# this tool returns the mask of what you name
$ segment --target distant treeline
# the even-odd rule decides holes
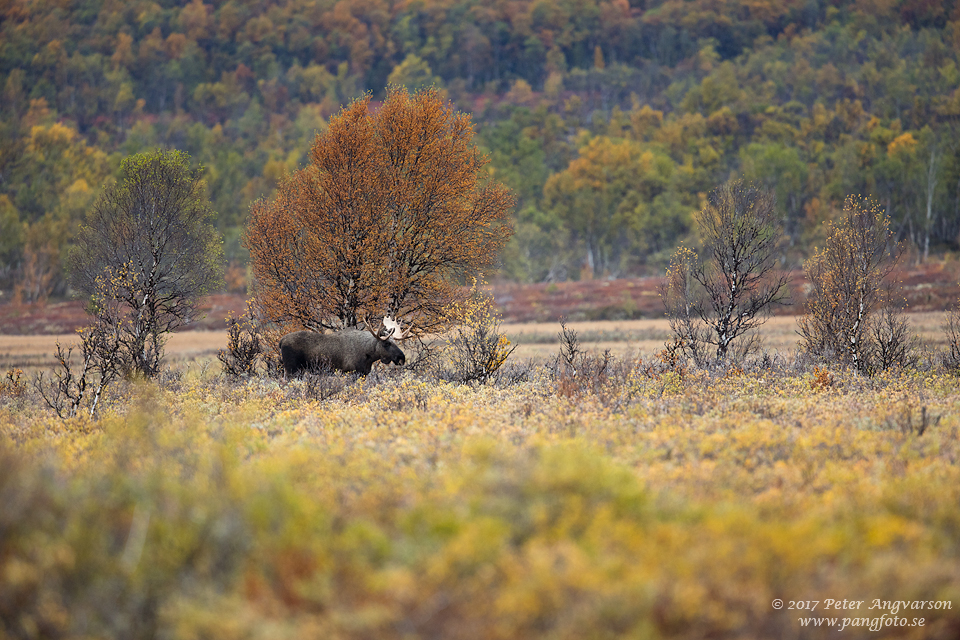
[[[480,146],[491,157],[490,174],[516,190],[515,237],[504,251],[500,276],[524,282],[660,271],[678,242],[696,243],[688,223],[708,191],[735,175],[775,188],[786,231],[786,261],[796,265],[822,237],[822,222],[833,218],[847,193],[870,195],[888,211],[899,237],[912,245],[916,257],[957,248],[960,221],[960,2],[914,0],[805,0],[531,1],[232,0],[224,3],[100,0],[0,1],[0,287],[26,301],[66,293],[63,257],[92,202],[127,154],[160,146],[185,150],[204,168],[229,260],[228,287],[244,287],[246,257],[238,241],[253,199],[271,196],[281,175],[305,164],[314,135],[341,106],[368,91],[378,101],[389,84],[441,87],[460,109],[473,113]]]

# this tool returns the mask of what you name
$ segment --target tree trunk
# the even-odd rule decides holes
[[[930,161],[928,168],[927,184],[926,205],[925,234],[923,252],[923,261],[928,260],[929,252],[930,235],[932,224],[933,210],[932,212],[933,199],[936,187],[937,150],[935,147],[931,151]]]

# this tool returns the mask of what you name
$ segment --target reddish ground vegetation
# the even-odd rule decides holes
[[[910,312],[945,310],[957,304],[960,293],[960,262],[954,261],[932,262],[921,265],[911,265],[898,271],[893,275],[903,284],[903,293]]]
[[[554,322],[562,316],[574,321],[595,320],[618,320],[663,317],[663,308],[658,292],[661,277],[531,284],[497,283],[487,288],[492,292],[506,322]],[[960,300],[960,261],[932,261],[922,265],[910,265],[898,271],[896,277],[903,285],[903,294],[911,312],[944,310]],[[87,324],[88,320],[82,301],[73,300],[31,305],[0,303],[0,335],[40,335],[69,333]],[[203,317],[185,330],[226,330],[225,319],[230,312],[239,317],[245,310],[246,296],[238,294],[216,294],[205,299],[202,308]],[[801,271],[791,274],[791,303],[773,309],[776,315],[794,315],[802,313],[806,282]]]
[[[45,335],[71,333],[90,323],[82,300],[69,300],[25,305],[10,302],[0,303],[0,334],[9,335]],[[225,330],[227,325],[225,319],[230,312],[239,317],[245,310],[246,296],[239,294],[216,294],[204,298],[201,308],[201,318],[187,326],[184,330]]]
[[[616,320],[664,317],[664,310],[657,290],[663,278],[649,277],[634,279],[585,281],[543,284],[496,284],[490,287],[506,322],[553,322],[562,316],[574,321],[593,320]],[[943,310],[957,303],[960,293],[960,261],[944,261],[904,267],[893,275],[903,286],[903,295],[910,311],[914,312]],[[802,271],[791,272],[789,303],[771,308],[775,315],[797,315],[802,313],[808,283]]]

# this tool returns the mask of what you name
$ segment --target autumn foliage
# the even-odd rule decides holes
[[[459,298],[458,280],[493,266],[511,231],[508,218],[514,200],[505,186],[482,178],[487,159],[472,145],[473,131],[469,116],[455,111],[434,88],[410,95],[404,88],[392,88],[379,110],[372,110],[369,96],[357,100],[332,119],[328,130],[316,136],[308,166],[292,174],[279,186],[275,200],[254,202],[245,241],[257,282],[255,295],[265,317],[277,323],[317,329],[351,327],[367,317],[398,316],[421,332],[445,327],[448,307]]]
[[[679,241],[692,245],[691,221],[703,195],[734,174],[774,189],[789,243],[785,258],[791,267],[810,255],[824,220],[836,217],[847,193],[871,193],[885,206],[895,229],[925,257],[958,250],[960,170],[957,121],[960,110],[960,15],[956,1],[719,2],[715,0],[584,0],[576,2],[441,0],[426,2],[276,0],[81,2],[33,0],[0,4],[0,290],[27,303],[68,295],[67,253],[79,225],[122,156],[159,147],[184,149],[210,170],[204,175],[227,259],[229,290],[246,290],[247,253],[239,243],[252,200],[274,197],[279,178],[307,164],[315,132],[326,129],[330,116],[367,91],[378,104],[388,84],[439,87],[461,110],[472,113],[479,146],[490,156],[489,171],[517,194],[516,234],[503,252],[501,277],[527,282],[574,280],[592,264],[594,276],[637,277],[663,271]]]
[[[876,203],[852,195],[846,200],[842,217],[835,223],[829,223],[825,246],[813,254],[803,265],[812,287],[807,300],[807,314],[798,320],[804,348],[811,353],[832,356],[861,370],[869,368],[871,354],[883,334],[871,334],[875,313],[891,302],[887,280],[896,264],[899,249],[886,212]]]

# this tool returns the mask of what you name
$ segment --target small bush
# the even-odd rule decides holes
[[[559,368],[558,383],[558,395],[568,397],[577,397],[587,393],[602,395],[608,382],[609,371],[613,358],[608,348],[602,355],[596,356],[582,354],[578,360],[575,367],[563,365]]]
[[[944,366],[948,369],[955,372],[960,372],[960,305],[948,310],[943,328],[946,334],[947,340],[947,350],[944,356]]]
[[[575,372],[583,359],[584,355],[578,334],[576,330],[567,327],[565,318],[561,317],[560,320],[561,330],[558,334],[560,346],[560,351],[558,357],[558,365],[562,364],[566,368],[571,369]]]
[[[23,372],[20,368],[11,368],[6,373],[3,380],[0,380],[0,397],[20,398],[26,393],[27,384],[22,380]]]
[[[499,369],[494,377],[495,383],[498,387],[507,387],[521,384],[531,380],[538,366],[529,360],[524,360],[520,362],[511,362],[507,363]]]
[[[828,369],[817,366],[814,369],[812,378],[810,381],[810,387],[812,391],[822,391],[833,386],[834,382],[834,377]]]
[[[478,286],[475,280],[468,299],[464,303],[453,306],[452,315],[459,320],[460,325],[455,329],[447,340],[447,350],[453,367],[454,379],[461,382],[479,381],[484,384],[497,372],[516,348],[500,330],[501,319],[492,297],[479,291]]]
[[[218,358],[222,364],[224,373],[230,377],[236,378],[253,376],[257,374],[257,368],[264,351],[259,322],[249,303],[246,312],[241,318],[235,318],[231,315],[227,317],[228,329],[228,344],[227,349],[218,351]]]
[[[303,394],[305,398],[324,401],[339,395],[357,376],[335,371],[329,368],[322,370],[318,368],[303,375]]]
[[[109,318],[100,314],[94,324],[79,331],[81,337],[79,370],[75,371],[71,363],[72,348],[65,352],[58,342],[56,355],[57,365],[48,380],[41,371],[34,380],[34,386],[46,405],[54,410],[60,418],[65,419],[75,416],[85,402],[89,402],[89,417],[95,416],[107,387],[123,374],[130,371],[127,366],[129,361],[124,354],[120,327]]]
[[[871,355],[872,369],[876,371],[884,371],[891,368],[901,368],[914,367],[918,361],[917,351],[920,345],[917,337],[910,334],[909,325],[902,310],[891,305],[887,305],[879,311],[878,316],[870,326],[870,333],[873,343],[873,347]]]
[[[433,376],[438,378],[442,377],[442,360],[446,344],[442,341],[426,339],[422,336],[414,336],[410,341],[404,344],[403,348],[406,358],[405,369],[415,372]]]
[[[927,431],[929,427],[939,425],[941,419],[941,415],[933,416],[929,414],[927,406],[921,407],[919,422],[915,423],[913,417],[913,411],[911,406],[905,405],[899,417],[891,416],[886,419],[886,426],[892,430],[897,430],[906,435],[914,434],[921,437]]]

